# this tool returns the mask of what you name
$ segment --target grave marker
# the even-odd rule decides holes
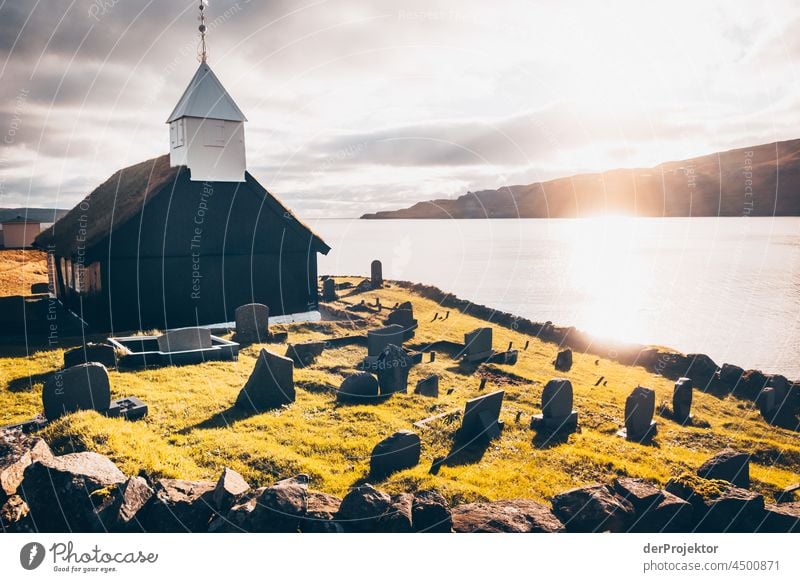
[[[495,392],[467,401],[465,408],[461,427],[459,431],[459,439],[466,441],[481,438],[494,439],[500,436],[502,425],[499,418],[505,391],[500,390]]]

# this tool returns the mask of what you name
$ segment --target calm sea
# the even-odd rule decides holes
[[[312,221],[311,225],[334,249],[320,261],[320,274],[368,274],[371,259],[383,261],[384,277],[431,284],[469,300],[538,321],[551,321],[559,325],[572,325],[601,337],[673,347],[686,353],[699,352],[708,354],[719,364],[726,362],[800,379],[800,218],[667,218],[663,219],[609,217],[588,219],[456,220],[379,220],[333,219]]]

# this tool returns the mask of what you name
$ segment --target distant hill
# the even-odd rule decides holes
[[[604,213],[618,213],[645,216],[693,217],[706,216],[800,216],[800,139],[721,152],[681,161],[666,162],[652,168],[617,169],[599,173],[590,173],[533,184],[502,187],[496,190],[470,192],[457,198],[420,202],[408,208],[364,214],[363,219],[516,218],[558,218],[588,216]]]
[[[39,208],[0,208],[0,222],[8,220],[12,220],[18,217],[28,218],[30,220],[38,221],[44,223],[52,223],[58,220],[68,212],[68,209]]]

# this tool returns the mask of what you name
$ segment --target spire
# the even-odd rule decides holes
[[[199,6],[199,18],[200,24],[198,28],[200,35],[200,44],[198,48],[198,60],[202,63],[206,63],[207,59],[207,48],[205,36],[207,28],[205,24],[205,17],[204,10],[208,0],[201,0]]]

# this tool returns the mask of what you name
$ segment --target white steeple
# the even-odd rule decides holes
[[[170,128],[170,166],[186,165],[190,171],[190,179],[194,181],[244,181],[246,162],[244,135],[244,123],[247,119],[220,82],[206,61],[205,26],[204,5],[200,3],[200,29],[201,34],[200,65],[167,121]]]

